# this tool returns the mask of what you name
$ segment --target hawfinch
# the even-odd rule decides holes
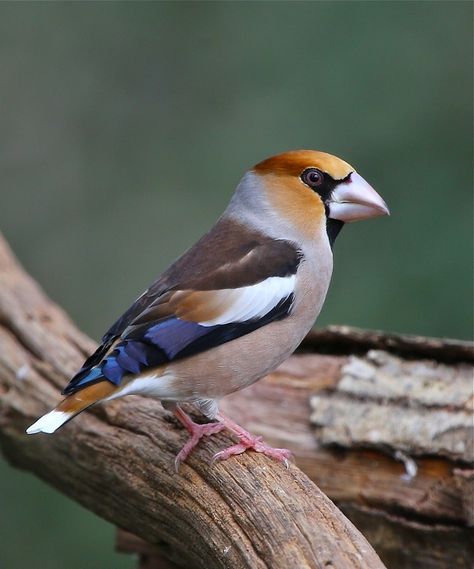
[[[332,246],[344,223],[388,214],[388,208],[380,196],[348,163],[332,155],[318,151],[298,150],[277,155],[257,164],[243,176],[226,210],[211,230],[167,269],[106,332],[99,347],[85,362],[63,391],[66,396],[60,404],[29,427],[27,433],[51,433],[91,405],[131,394],[155,397],[176,416],[190,434],[189,439],[176,457],[177,468],[203,437],[228,429],[239,442],[215,455],[214,460],[222,460],[250,449],[286,463],[290,451],[270,447],[218,411],[218,400],[224,396],[252,384],[273,370],[293,352],[311,328],[322,307],[330,282],[333,264]],[[181,408],[181,402],[193,402],[211,422],[197,425]]]

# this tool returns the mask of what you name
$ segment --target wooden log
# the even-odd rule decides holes
[[[471,569],[474,557],[473,522],[474,511],[473,428],[473,352],[471,343],[426,339],[427,353],[423,353],[421,338],[404,337],[393,343],[394,354],[379,349],[388,346],[379,333],[354,332],[354,355],[342,355],[351,345],[351,330],[345,327],[310,335],[305,342],[303,353],[290,359],[273,374],[246,390],[227,398],[223,403],[225,410],[252,430],[262,435],[274,445],[289,447],[294,451],[297,465],[329,496],[334,500],[376,548],[382,559],[391,569],[419,567],[438,569],[462,568]],[[320,336],[332,338],[332,345],[319,341]],[[331,351],[334,355],[315,354],[318,350]],[[411,344],[417,359],[409,359]],[[449,354],[444,357],[443,344]],[[431,359],[435,354],[442,362]]]
[[[53,406],[59,399],[58,388],[64,385],[95,345],[79,332],[63,312],[48,300],[36,284],[15,262],[5,243],[0,242],[0,448],[12,465],[30,470],[89,509],[156,546],[177,566],[189,568],[240,568],[384,568],[382,562],[363,536],[319,489],[295,466],[287,468],[253,452],[209,467],[210,456],[230,441],[228,435],[222,432],[201,446],[176,475],[172,460],[187,436],[181,427],[156,401],[134,396],[102,406],[81,415],[54,435],[26,436],[25,429],[36,417]]]
[[[421,567],[429,569],[471,569],[474,556],[474,470],[472,466],[473,422],[473,352],[471,343],[447,340],[389,336],[390,341],[378,333],[334,327],[311,334],[305,341],[302,352],[291,358],[274,373],[255,385],[224,400],[222,404],[235,418],[277,446],[286,446],[294,451],[298,466],[330,496],[365,535],[390,569],[408,569]],[[147,545],[135,540],[128,550],[142,555],[150,550]],[[161,553],[156,549],[149,558],[159,562]],[[320,350],[334,355],[317,354]],[[120,533],[119,540],[127,539]],[[348,356],[346,351],[358,354]]]

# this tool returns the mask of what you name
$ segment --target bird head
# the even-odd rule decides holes
[[[262,182],[268,200],[280,215],[302,226],[314,226],[314,220],[325,219],[331,242],[344,223],[385,215],[389,215],[388,207],[380,196],[348,163],[337,157],[327,153],[310,150],[296,150],[274,156],[257,164],[252,171]]]

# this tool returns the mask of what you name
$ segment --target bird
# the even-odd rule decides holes
[[[248,450],[256,451],[288,465],[291,451],[271,447],[258,436],[254,436],[219,410],[219,400],[225,396],[249,386],[275,369],[292,354],[312,327],[323,305],[330,282],[333,266],[333,244],[345,223],[390,214],[383,199],[350,164],[331,154],[314,150],[292,150],[265,159],[247,171],[241,179],[224,212],[211,229],[168,268],[116,321],[104,335],[100,345],[63,389],[65,397],[56,408],[40,418],[26,430],[28,434],[53,432],[90,406],[132,394],[154,397],[175,416],[188,432],[188,439],[174,459],[177,470],[203,438],[227,429],[234,439],[232,444],[214,455],[213,461],[225,460]],[[208,422],[197,423],[183,410],[182,403],[193,403]]]

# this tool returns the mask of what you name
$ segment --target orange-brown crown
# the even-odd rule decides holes
[[[263,175],[268,174],[288,176],[300,176],[304,170],[311,167],[317,168],[323,172],[328,174],[335,180],[340,180],[344,178],[354,171],[354,168],[344,161],[337,157],[327,153],[311,150],[294,150],[271,157],[254,166],[253,170],[257,173]]]

